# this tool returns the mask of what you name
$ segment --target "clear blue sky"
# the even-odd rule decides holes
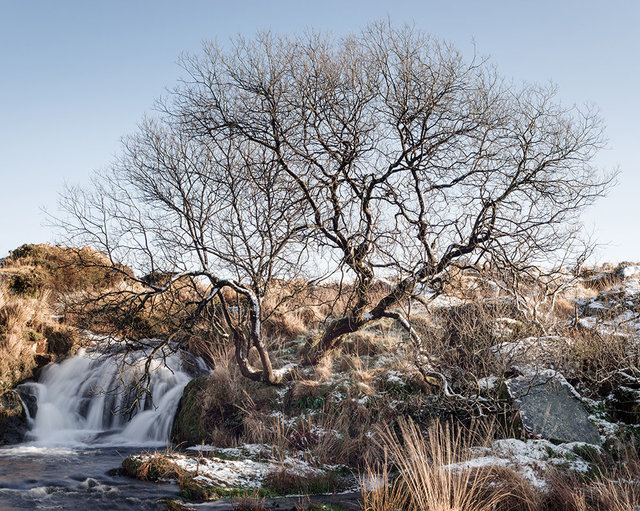
[[[22,243],[52,241],[55,237],[44,225],[43,207],[54,212],[63,183],[86,183],[91,172],[106,167],[118,150],[120,137],[135,130],[136,124],[166,87],[173,85],[182,72],[175,62],[181,52],[198,52],[202,40],[216,38],[223,42],[235,34],[253,35],[259,29],[270,28],[279,33],[293,33],[310,26],[339,34],[358,29],[369,21],[389,17],[394,23],[413,22],[418,27],[450,41],[468,55],[472,52],[474,39],[480,54],[489,55],[504,75],[519,81],[554,81],[558,85],[563,102],[592,102],[599,106],[606,123],[610,147],[599,156],[599,163],[606,168],[620,167],[619,185],[585,216],[585,223],[604,244],[597,260],[640,260],[640,164],[635,152],[640,142],[640,1],[467,0],[446,2],[427,0],[358,1],[200,0],[93,1],[83,0],[0,0],[0,258]]]

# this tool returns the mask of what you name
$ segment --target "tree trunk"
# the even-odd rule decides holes
[[[316,365],[326,356],[336,350],[342,343],[347,335],[357,331],[369,322],[386,317],[398,319],[400,315],[391,315],[387,312],[390,307],[409,297],[415,287],[415,280],[412,276],[399,282],[387,295],[383,297],[369,313],[363,313],[359,310],[360,318],[348,315],[330,322],[321,339],[317,343],[308,345],[303,354],[304,363],[310,365]],[[409,328],[410,335],[416,334]],[[407,326],[402,323],[403,328]]]
[[[308,344],[302,354],[305,365],[316,365],[326,356],[336,350],[341,344],[347,335],[360,329],[367,321],[363,319],[359,321],[350,316],[346,316],[335,320],[330,323],[325,330],[321,339],[316,343]]]

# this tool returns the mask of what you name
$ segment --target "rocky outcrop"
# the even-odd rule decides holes
[[[589,419],[589,414],[581,403],[579,395],[560,373],[549,370],[542,370],[513,378],[505,382],[509,395],[513,400],[514,408],[518,410],[519,417],[525,430],[534,437],[541,438],[561,443],[574,442],[583,442],[591,444],[600,445],[601,441],[599,433]]]
[[[13,444],[23,441],[28,428],[27,414],[19,395],[15,390],[8,390],[0,395],[0,445]]]

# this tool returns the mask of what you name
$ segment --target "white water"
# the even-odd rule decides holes
[[[178,354],[169,354],[162,360],[154,359],[151,364],[150,395],[143,395],[138,402],[134,402],[135,392],[131,390],[144,371],[146,357],[142,351],[130,353],[126,356],[126,365],[121,364],[121,356],[105,356],[95,351],[80,350],[78,354],[58,364],[54,364],[44,369],[38,383],[24,383],[20,392],[34,395],[37,402],[37,410],[34,417],[30,418],[31,428],[29,439],[38,446],[123,446],[127,445],[144,446],[168,444],[173,419],[184,388],[193,377],[193,373],[185,370],[182,357]],[[204,364],[198,359],[198,370],[204,370]]]

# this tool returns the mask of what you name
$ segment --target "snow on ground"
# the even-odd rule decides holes
[[[237,458],[243,458],[247,457],[256,458],[260,457],[271,456],[273,450],[270,446],[263,444],[244,444],[233,448],[224,448],[207,445],[201,445],[188,447],[187,450],[201,453],[210,452],[220,453],[226,457]]]
[[[433,299],[428,296],[423,297],[428,301],[431,300],[429,306],[436,309],[443,308],[449,308],[464,305],[469,302],[467,300],[453,296],[445,295],[439,295]]]
[[[284,469],[289,473],[301,476],[314,476],[323,474],[326,470],[334,469],[338,467],[327,467],[319,468],[298,457],[288,456],[275,459],[270,456],[271,449],[267,446],[254,444],[246,444],[237,448],[223,449],[210,446],[196,446],[188,449],[209,454],[201,456],[190,456],[185,454],[175,453],[164,454],[163,457],[194,476],[196,480],[208,486],[224,488],[238,488],[251,489],[260,487],[266,475],[271,472]],[[137,460],[144,461],[152,457],[151,453],[132,457]],[[228,456],[238,457],[241,459],[225,459],[210,454],[212,453]],[[245,458],[240,458],[248,455],[255,456],[259,459]],[[259,458],[264,454],[268,454],[264,460]]]
[[[591,316],[583,317],[578,320],[578,325],[585,329],[595,330],[603,335],[630,335],[640,341],[640,314],[630,310],[625,310],[614,318],[605,320],[601,318]]]
[[[602,291],[595,297],[575,300],[576,304],[580,307],[583,317],[577,321],[582,328],[595,330],[604,335],[630,335],[640,341],[640,314],[637,307],[640,302],[640,265],[630,265],[622,268],[619,272],[623,279],[620,283]]]
[[[544,336],[542,337],[529,337],[513,342],[504,342],[491,347],[492,351],[497,358],[502,361],[520,365],[529,365],[536,366],[553,364],[555,356],[564,348],[571,345],[572,340],[568,338],[559,336]]]
[[[626,280],[621,284],[612,288],[612,291],[617,292],[622,292],[626,297],[630,298],[634,298],[640,294],[640,279],[636,278]]]
[[[511,468],[536,487],[541,488],[546,487],[545,476],[549,469],[557,467],[580,473],[585,473],[589,471],[590,465],[574,451],[583,446],[590,449],[596,449],[591,445],[577,442],[555,445],[545,440],[531,440],[503,439],[495,441],[491,447],[472,448],[472,454],[477,456],[463,462],[442,467],[454,470],[460,470],[492,466],[499,466]]]
[[[219,448],[207,445],[191,447],[187,450],[203,453],[203,457],[176,453],[164,455],[164,457],[186,471],[194,475],[196,480],[208,486],[224,488],[239,488],[252,489],[260,487],[266,475],[271,472],[284,469],[288,472],[302,476],[315,476],[323,474],[327,470],[336,470],[337,466],[316,467],[300,457],[290,456],[274,459],[271,454],[272,450],[269,446],[256,444],[247,444],[234,448]],[[472,458],[460,463],[442,466],[443,469],[460,470],[490,466],[499,466],[511,468],[538,488],[546,487],[545,477],[549,469],[556,467],[580,473],[587,473],[591,466],[576,452],[582,447],[596,450],[594,446],[577,442],[557,445],[545,440],[530,440],[504,439],[495,441],[490,447],[476,447],[471,449]],[[145,460],[153,455],[136,455],[137,460]],[[237,457],[239,459],[224,459],[213,455]]]

